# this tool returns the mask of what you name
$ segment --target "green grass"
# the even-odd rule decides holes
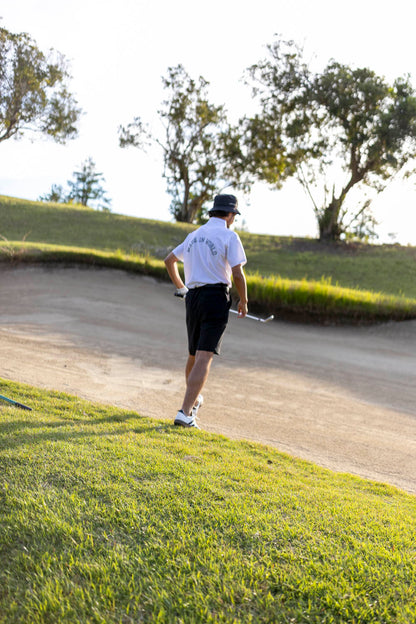
[[[265,275],[276,275],[295,280],[306,279],[316,281],[328,278],[343,287],[379,292],[416,298],[416,281],[415,276],[416,248],[393,245],[339,245],[335,247],[328,247],[315,240],[252,234],[241,232],[241,236],[249,258],[248,270]],[[0,234],[11,241],[26,241],[97,249],[97,250],[148,255],[161,259],[193,229],[191,225],[136,218],[109,213],[98,212],[88,208],[58,204],[41,203],[0,196]]]
[[[0,234],[10,241],[23,241],[89,248],[112,252],[119,250],[124,253],[130,253],[154,256],[160,258],[165,257],[170,250],[182,241],[185,236],[194,228],[188,224],[176,224],[148,219],[141,219],[105,212],[100,212],[87,207],[52,203],[35,202],[0,196]]]
[[[0,244],[0,261],[8,261],[12,264],[34,264],[38,263],[55,265],[59,264],[68,265],[75,264],[102,267],[115,268],[141,274],[149,275],[166,280],[166,269],[163,261],[147,255],[133,254],[125,254],[121,250],[113,251],[103,251],[92,248],[70,247],[40,243],[7,243]]]
[[[166,422],[145,419],[133,412],[87,402],[64,394],[44,391],[2,380],[0,392],[35,408],[29,413],[0,403],[0,507],[2,520],[0,526],[0,622],[9,624],[146,622],[175,623],[243,622],[412,624],[416,618],[416,499],[392,487],[325,470],[254,443],[231,441],[218,435],[179,429]]]
[[[286,318],[320,322],[370,322],[416,318],[416,249],[412,247],[342,244],[334,246],[327,246],[313,240],[241,233],[248,258],[249,292],[250,306],[253,311],[262,311]],[[33,202],[0,196],[0,234],[4,242],[0,244],[0,260],[15,262],[75,262],[114,267],[151,274],[161,279],[168,279],[161,260],[195,226],[141,219],[97,211],[79,206]]]
[[[264,275],[278,275],[293,280],[305,279],[315,281],[331,279],[333,283],[346,288],[368,291],[380,292],[393,295],[404,295],[409,298],[416,298],[416,248],[396,245],[373,245],[353,243],[346,244],[342,243],[334,246],[324,244],[316,240],[285,237],[265,236],[242,233],[241,237],[244,243],[251,265],[255,267]]]
[[[408,298],[368,291],[351,289],[332,284],[330,279],[323,278],[318,282],[304,279],[299,281],[286,279],[279,277],[262,277],[249,275],[247,279],[250,305],[271,313],[276,313],[281,317],[305,321],[328,322],[358,322],[356,323],[411,319],[416,317],[416,300]]]

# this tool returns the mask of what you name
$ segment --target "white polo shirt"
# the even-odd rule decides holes
[[[244,265],[247,261],[243,246],[238,234],[228,228],[224,219],[211,217],[208,222],[187,236],[183,243],[173,249],[173,254],[184,263],[185,283],[188,288],[194,288],[209,284],[223,283],[231,287],[232,268],[237,265]]]

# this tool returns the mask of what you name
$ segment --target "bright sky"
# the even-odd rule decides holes
[[[70,87],[84,112],[78,139],[61,146],[39,136],[32,142],[26,139],[1,143],[0,193],[34,200],[49,191],[52,184],[65,184],[82,162],[91,156],[105,179],[104,187],[112,200],[112,212],[171,221],[162,170],[161,154],[155,149],[145,155],[135,148],[119,149],[117,129],[138,115],[158,128],[157,110],[164,96],[161,80],[168,67],[182,63],[192,77],[202,76],[210,82],[211,102],[225,105],[232,119],[243,115],[251,106],[250,91],[240,83],[244,70],[265,56],[265,47],[277,33],[304,46],[306,57],[323,67],[331,57],[340,62],[359,67],[367,66],[390,81],[410,73],[416,86],[416,56],[414,50],[414,0],[351,0],[341,5],[331,0],[257,0],[254,4],[237,0],[211,0],[205,3],[193,0],[107,0],[2,0],[0,7],[1,26],[13,32],[28,32],[43,51],[54,47],[69,60],[73,78]],[[316,224],[310,200],[292,180],[280,191],[270,191],[265,185],[257,184],[248,199],[239,194],[240,206],[249,231],[281,235],[316,236]],[[374,202],[374,212],[379,222],[380,242],[416,243],[416,181],[405,184],[394,183]]]

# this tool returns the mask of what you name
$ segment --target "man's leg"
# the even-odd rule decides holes
[[[186,368],[187,385],[182,408],[183,412],[187,415],[189,415],[208,377],[213,357],[213,352],[207,351],[196,351],[196,356],[189,356]]]
[[[191,371],[194,365],[195,361],[195,356],[191,355],[189,355],[188,358],[185,369],[186,384],[188,382],[188,378]]]

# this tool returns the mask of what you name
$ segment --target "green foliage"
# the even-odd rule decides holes
[[[111,202],[101,184],[104,180],[102,173],[97,172],[95,168],[96,166],[92,158],[88,158],[81,166],[80,171],[74,171],[73,176],[74,180],[68,180],[68,185],[70,190],[67,198],[67,202],[71,202],[78,203],[84,206],[96,206],[104,210],[109,210]]]
[[[303,60],[303,51],[293,43],[276,40],[268,49],[269,57],[250,68],[249,73],[254,97],[259,100],[260,113],[252,118],[241,120],[242,165],[250,168],[251,174],[277,187],[290,175],[295,175],[312,201],[319,228],[321,240],[338,240],[345,232],[361,238],[374,236],[374,218],[369,210],[374,192],[381,192],[390,178],[400,173],[407,176],[411,171],[410,166],[416,155],[416,93],[408,78],[399,78],[391,85],[368,68],[353,69],[332,60],[322,72],[313,74]],[[350,202],[346,201],[353,188],[359,191]],[[365,189],[373,189],[373,195],[367,196]]]
[[[260,101],[260,112],[254,116],[241,119],[237,128],[232,129],[233,142],[230,140],[231,149],[229,153],[234,159],[234,171],[239,172],[236,178],[229,172],[235,182],[243,180],[248,189],[255,178],[264,181],[279,189],[287,178],[296,174],[299,166],[310,152],[311,147],[308,143],[311,122],[303,92],[308,84],[308,70],[293,42],[286,43],[277,41],[268,48],[271,59],[260,62],[247,70],[246,82],[251,85],[253,98]]]
[[[64,189],[61,185],[52,184],[51,188],[49,192],[41,196],[39,196],[38,200],[44,202],[62,203],[66,203],[67,198]]]
[[[50,52],[47,56],[39,50],[32,38],[27,33],[13,34],[0,27],[0,142],[13,137],[17,138],[28,130],[41,132],[51,137],[56,141],[63,143],[68,139],[74,138],[77,134],[76,124],[81,112],[72,95],[68,92],[67,83],[69,76],[65,60],[62,55]]]
[[[176,221],[191,223],[201,217],[207,203],[224,183],[224,162],[222,156],[223,136],[228,129],[224,107],[211,104],[208,99],[208,82],[200,76],[197,82],[189,76],[182,65],[168,68],[167,76],[163,78],[163,85],[168,94],[167,99],[162,102],[162,107],[158,112],[165,133],[162,138],[152,135],[139,117],[125,127],[119,127],[120,146],[125,147],[130,145],[143,149],[150,143],[155,143],[163,150],[164,164],[164,176],[167,182],[167,189],[172,198],[170,210]]]
[[[254,443],[229,440],[221,436],[175,428],[171,423],[141,418],[136,412],[84,401],[62,393],[43,391],[0,379],[1,393],[33,407],[31,414],[0,404],[0,510],[2,518],[0,533],[0,622],[74,623],[79,622],[190,622],[202,624],[224,622],[326,622],[372,624],[408,624],[416,619],[415,498],[392,487],[343,474],[337,474]]]
[[[81,166],[81,170],[73,172],[73,180],[68,180],[69,190],[65,193],[63,187],[59,185],[53,184],[49,193],[39,197],[39,201],[49,202],[72,203],[93,207],[106,211],[110,210],[111,202],[101,184],[104,179],[103,175],[95,170],[96,166],[92,158],[88,158]]]

